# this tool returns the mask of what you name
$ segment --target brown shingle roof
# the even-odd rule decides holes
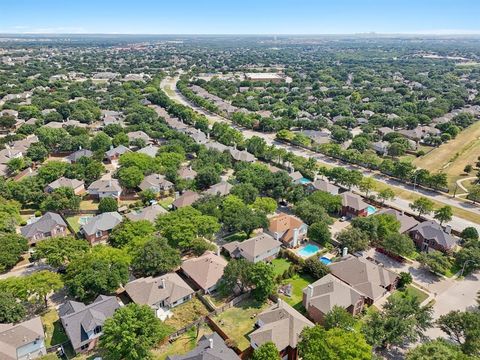
[[[205,252],[202,256],[184,261],[181,267],[183,271],[199,285],[203,290],[207,290],[217,284],[223,275],[224,269],[228,263],[225,259],[210,252]]]

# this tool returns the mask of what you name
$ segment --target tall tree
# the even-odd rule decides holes
[[[409,205],[412,210],[417,211],[418,211],[419,216],[429,214],[433,211],[434,205],[434,203],[430,200],[429,199],[424,197],[417,198],[414,202]]]
[[[446,206],[440,208],[434,211],[434,218],[438,220],[442,226],[443,222],[448,222],[452,220],[453,215],[453,211],[451,206],[446,205]]]
[[[133,272],[139,276],[153,276],[165,273],[171,271],[180,266],[181,262],[180,252],[177,250],[169,246],[166,239],[157,237],[149,240],[134,252],[131,265]]]
[[[104,357],[108,360],[138,360],[151,359],[151,348],[169,335],[174,329],[159,320],[149,306],[131,303],[117,310],[112,317],[106,320],[103,327],[103,335],[100,341],[100,347],[105,353]]]
[[[268,342],[255,349],[252,358],[252,360],[280,360],[279,352],[274,343],[270,342]]]

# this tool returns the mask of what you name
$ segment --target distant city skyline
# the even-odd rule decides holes
[[[2,17],[0,24],[0,33],[33,33],[122,34],[299,34],[350,34],[375,32],[381,34],[435,34],[442,35],[451,34],[480,35],[480,23],[477,18],[480,13],[480,1],[462,0],[272,0],[247,0],[237,1],[215,0],[186,0],[168,1],[140,0],[91,0],[73,1],[51,0],[1,0],[0,5],[0,13]]]

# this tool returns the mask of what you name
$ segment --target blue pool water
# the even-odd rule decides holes
[[[299,181],[299,183],[303,185],[311,183],[311,181],[309,179],[305,178],[301,178]]]
[[[317,253],[320,249],[317,245],[312,244],[308,244],[302,248],[297,253],[303,257],[309,257]]]
[[[326,265],[328,265],[333,262],[328,258],[326,257],[321,257],[320,259],[320,263],[321,262]]]
[[[377,210],[374,206],[370,205],[368,205],[367,210],[367,214],[370,215],[374,214]]]

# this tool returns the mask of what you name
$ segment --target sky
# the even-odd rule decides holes
[[[119,34],[349,34],[375,32],[385,34],[480,34],[480,0],[0,0],[0,33],[86,33]]]

